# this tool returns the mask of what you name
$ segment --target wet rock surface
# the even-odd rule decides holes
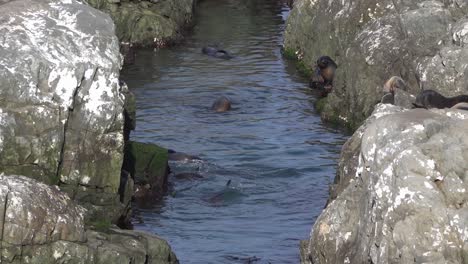
[[[468,126],[468,111],[453,109],[439,110],[426,110],[420,109],[406,110],[398,106],[379,104],[373,113],[348,141],[344,146],[330,200],[328,205],[313,227],[310,240],[301,244],[302,263],[412,263],[416,262],[447,263],[464,263],[467,257],[468,211],[466,207],[467,200],[468,140],[466,133]]]
[[[346,124],[355,130],[372,112],[375,105],[382,97],[382,86],[389,77],[394,75],[401,76],[408,84],[408,92],[416,96],[422,89],[433,89],[448,97],[468,92],[467,59],[468,55],[467,34],[468,22],[465,17],[468,12],[468,4],[463,1],[386,1],[364,0],[354,1],[296,0],[288,20],[284,44],[287,51],[300,59],[304,65],[311,67],[317,58],[323,55],[328,55],[334,59],[340,67],[335,77],[334,90],[322,103],[321,112],[323,119]]]

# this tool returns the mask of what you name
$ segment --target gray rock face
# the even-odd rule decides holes
[[[115,35],[112,20],[105,14],[77,1],[63,1],[55,0],[45,1],[21,0],[0,4],[0,171],[28,176],[49,184],[59,184],[75,199],[82,202],[90,210],[90,214],[98,214],[102,212],[116,218],[119,213],[117,192],[123,155],[123,99],[118,82],[121,60],[118,40]]]
[[[167,242],[157,237],[138,232],[109,229],[104,233],[85,229],[84,222],[85,209],[77,205],[66,194],[61,192],[58,187],[45,185],[27,177],[14,175],[10,176],[0,175],[0,214],[4,217],[0,218],[1,235],[0,260],[3,263],[94,263],[98,264],[131,263],[165,263],[169,264],[178,263]]]
[[[310,241],[302,243],[302,263],[465,263],[468,256],[468,137],[466,133],[468,126],[468,111],[451,109],[441,110],[405,110],[398,106],[379,104],[371,116],[345,144],[330,202],[315,224],[312,231]]]
[[[90,263],[103,264],[126,263],[177,263],[177,259],[167,243],[162,239],[141,233],[110,228],[119,217],[128,217],[133,182],[129,179],[120,187],[124,140],[124,103],[127,91],[125,87],[120,87],[118,79],[122,60],[113,23],[109,16],[82,3],[74,0],[18,0],[0,2],[0,238],[0,263]],[[103,232],[84,229],[87,225]],[[122,198],[118,194],[119,186],[122,192]]]
[[[468,5],[466,1],[382,0],[333,1],[323,0],[296,0],[288,20],[285,36],[285,48],[291,53],[296,53],[305,64],[311,66],[320,55],[328,55],[335,59],[339,66],[334,82],[334,90],[327,98],[322,111],[323,118],[349,124],[355,128],[371,114],[375,105],[382,97],[382,86],[387,79],[394,75],[402,77],[408,84],[410,93],[417,95],[423,88],[437,90],[447,97],[468,92],[468,29],[468,21],[465,17],[468,13]]]
[[[116,33],[119,39],[126,44],[122,50],[125,55],[132,50],[127,50],[133,44],[145,46],[162,47],[181,38],[185,27],[192,23],[194,12],[194,8],[196,4],[196,0],[152,0],[148,1],[142,0],[88,0],[87,2],[92,6],[109,14],[116,24]]]

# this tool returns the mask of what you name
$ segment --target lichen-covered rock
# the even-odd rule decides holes
[[[114,32],[114,26],[109,16],[83,3],[72,0],[49,0],[43,1],[21,0],[0,4],[0,172],[19,174],[37,179],[48,184],[58,184],[69,193],[72,198],[79,201],[89,209],[90,215],[101,214],[116,218],[120,212],[117,193],[123,156],[123,98],[118,81],[121,62],[118,40]]]
[[[130,174],[136,185],[135,190],[136,190],[135,197],[136,201],[141,204],[153,204],[155,200],[161,198],[167,190],[168,175],[169,171],[168,162],[168,150],[160,147],[153,144],[128,141],[125,147],[125,155],[124,164],[122,168]]]
[[[131,0],[88,0],[89,4],[109,14],[116,24],[116,33],[120,40],[125,43],[147,46],[160,47],[164,46],[171,42],[176,41],[181,38],[184,28],[192,23],[194,8],[197,0],[153,0],[149,1]]]
[[[344,147],[341,159],[333,198],[314,225],[309,243],[302,243],[302,263],[465,263],[468,256],[468,136],[466,132],[468,128],[468,112],[463,110],[425,110],[421,109],[405,110],[397,106],[380,104],[369,119],[356,132]]]
[[[6,176],[2,174],[0,178],[0,230],[0,263],[35,263],[39,264],[50,263],[94,263],[98,264],[133,263],[145,264],[149,263],[162,264],[173,264],[178,262],[168,243],[157,237],[138,232],[107,228],[104,233],[85,229],[84,221],[85,209],[74,202],[56,186],[49,186],[26,177],[14,175]]]
[[[410,93],[416,94],[422,89],[435,89],[447,97],[468,92],[468,21],[465,17],[468,13],[468,5],[466,1],[416,0],[412,1],[372,0],[342,1],[316,0],[296,0],[287,23],[284,46],[288,54],[294,54],[310,68],[319,56],[328,55],[335,59],[339,66],[334,83],[334,90],[322,103],[321,112],[324,119],[347,124],[356,129],[372,112],[376,103],[381,100],[383,83],[393,75],[401,76],[408,84]]]

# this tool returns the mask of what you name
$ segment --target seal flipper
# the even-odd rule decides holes
[[[416,103],[412,103],[414,109],[415,108],[419,108],[428,109],[427,107],[420,105]]]

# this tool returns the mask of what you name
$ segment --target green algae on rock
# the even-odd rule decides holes
[[[125,148],[125,156],[123,170],[128,171],[134,180],[136,188],[135,198],[144,203],[146,199],[150,204],[156,199],[161,198],[163,194],[167,191],[167,185],[169,169],[168,164],[168,150],[153,144],[128,141]]]
[[[130,43],[143,46],[148,46],[161,47],[182,38],[184,29],[192,24],[194,8],[196,0],[170,0],[148,1],[114,0],[89,0],[88,4],[109,14],[116,25],[116,33],[120,41],[126,43]]]

